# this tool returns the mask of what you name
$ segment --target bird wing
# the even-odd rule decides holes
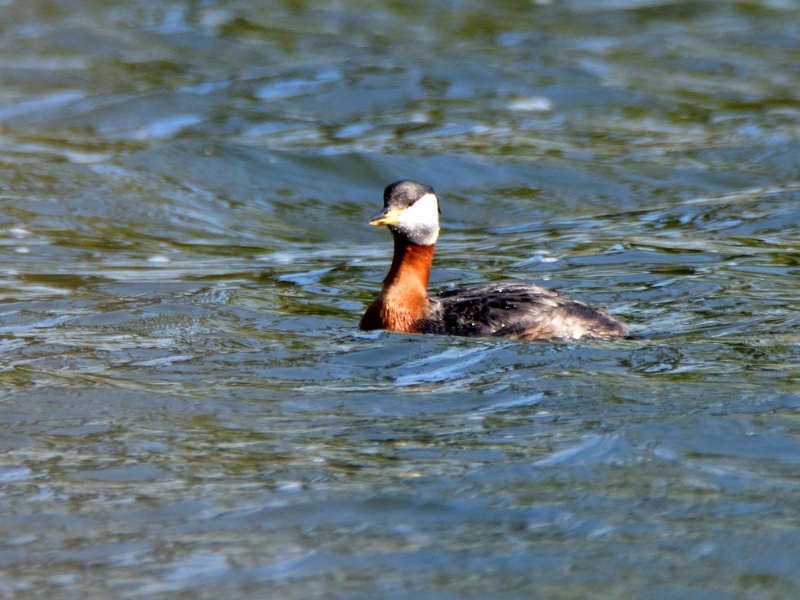
[[[442,333],[467,336],[499,336],[518,339],[576,339],[588,337],[611,337],[625,334],[624,326],[601,309],[597,309],[552,290],[531,284],[509,283],[493,283],[461,289],[444,291],[431,297],[432,313],[441,324]]]

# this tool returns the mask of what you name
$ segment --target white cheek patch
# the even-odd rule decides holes
[[[419,199],[403,213],[398,221],[398,224],[410,228],[433,228],[438,230],[438,201],[436,196],[431,193],[427,193]]]
[[[397,222],[389,228],[398,231],[412,243],[420,245],[432,245],[436,243],[439,231],[438,212],[438,200],[434,194],[428,193],[423,196],[401,214]]]

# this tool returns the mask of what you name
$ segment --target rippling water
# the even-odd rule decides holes
[[[678,2],[644,0],[484,1],[161,2],[7,0],[0,2],[0,512],[0,595],[4,597],[114,598],[794,598],[800,596],[800,415],[797,283],[800,254],[800,4],[794,1]],[[366,225],[387,183],[407,176],[433,185],[442,199],[443,224],[431,288],[504,279],[539,282],[602,306],[630,324],[634,338],[613,343],[545,344],[356,332],[356,324],[389,267],[389,233]]]

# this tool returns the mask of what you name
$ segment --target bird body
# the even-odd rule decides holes
[[[362,330],[386,329],[397,332],[454,335],[474,337],[495,336],[524,340],[571,340],[593,338],[609,339],[627,335],[627,327],[603,310],[537,285],[518,283],[493,283],[446,291],[428,297],[427,287],[439,230],[439,212],[438,199],[431,187],[404,179],[389,186],[384,191],[384,210],[370,219],[369,224],[388,226],[394,237],[394,257],[380,293],[364,314],[359,326]]]

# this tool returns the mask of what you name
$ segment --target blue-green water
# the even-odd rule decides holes
[[[522,1],[120,2],[6,0],[0,8],[0,596],[11,598],[675,599],[786,599],[800,597],[800,346],[797,289],[800,254],[800,7],[797,2]],[[431,288],[504,279],[537,282],[603,306],[631,326],[633,340],[565,345],[356,332],[356,324],[389,267],[391,236],[364,223],[380,206],[383,186],[404,177],[435,186],[444,213]]]

